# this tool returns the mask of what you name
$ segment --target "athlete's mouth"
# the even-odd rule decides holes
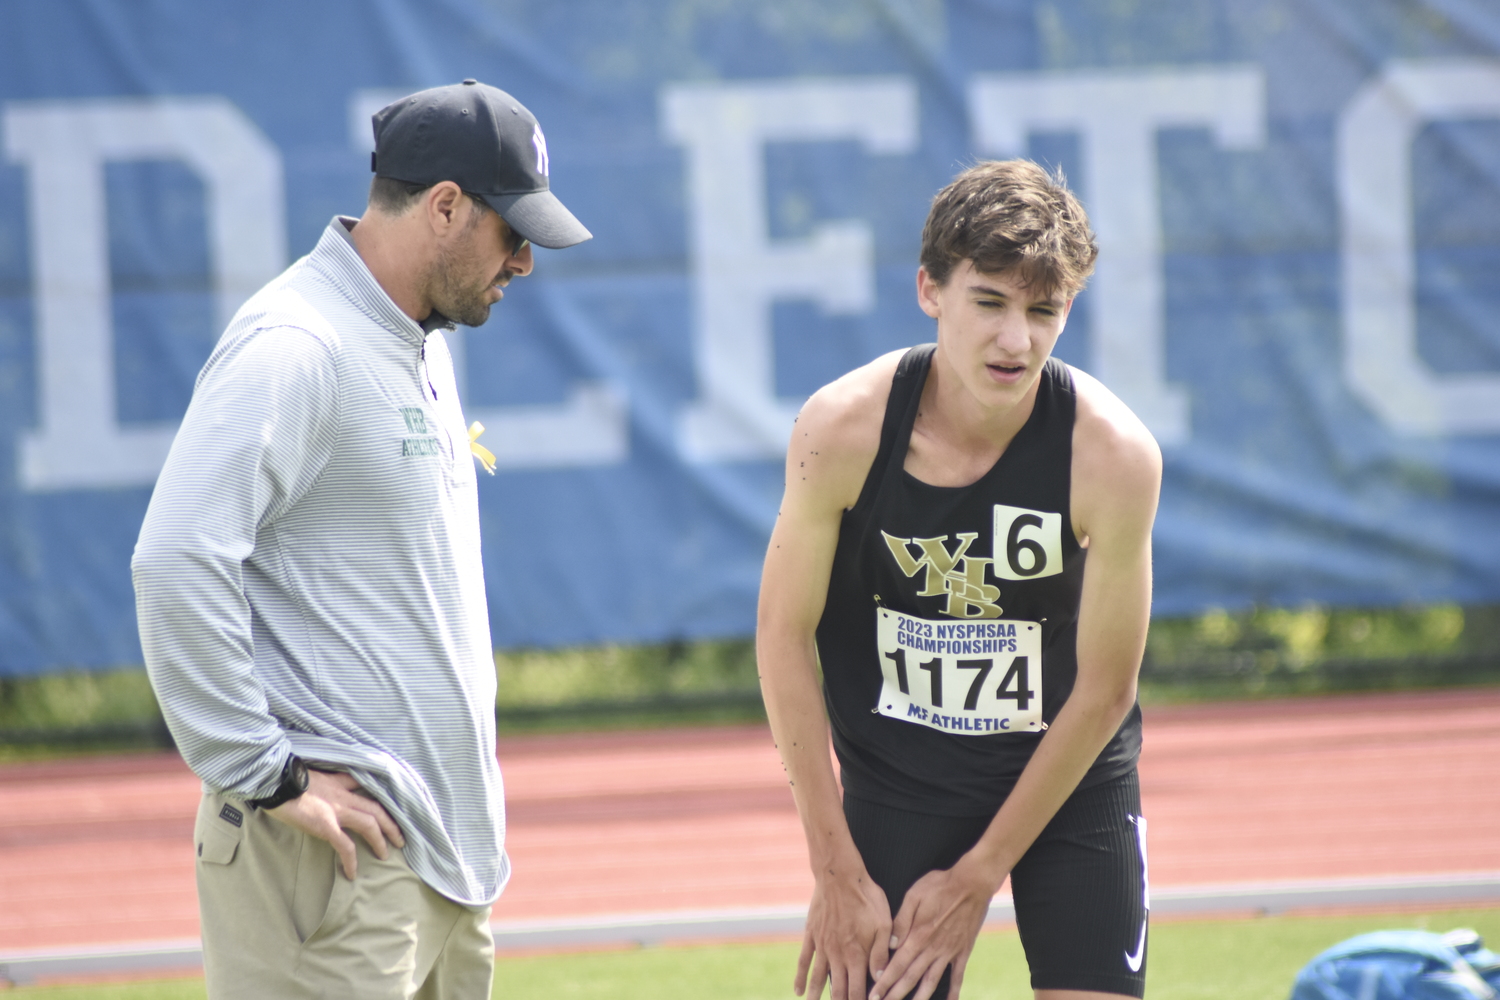
[[[995,373],[1009,376],[1019,374],[1027,370],[1024,364],[1009,365],[997,364],[987,364],[986,367]]]

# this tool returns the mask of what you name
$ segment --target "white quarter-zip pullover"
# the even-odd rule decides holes
[[[399,310],[368,271],[347,233],[355,220],[335,218],[313,251],[251,298],[237,313],[197,379],[193,398],[153,494],[132,564],[142,648],[168,724],[186,761],[210,789],[254,799],[274,791],[288,755],[348,772],[385,807],[404,832],[408,864],[433,889],[460,903],[477,907],[495,901],[508,878],[502,782],[495,754],[495,676],[481,563],[476,478],[448,350],[441,331],[428,332]]]

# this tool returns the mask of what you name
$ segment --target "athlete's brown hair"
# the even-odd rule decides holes
[[[1059,291],[1070,297],[1083,288],[1093,270],[1099,249],[1082,205],[1068,188],[1060,170],[1051,175],[1030,160],[985,161],[962,172],[935,196],[922,234],[921,264],[939,285],[945,284],[955,267],[967,258],[983,272],[1015,271],[1027,285],[1039,287],[1044,293]]]

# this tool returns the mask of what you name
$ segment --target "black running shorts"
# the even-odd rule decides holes
[[[1144,997],[1147,905],[1145,821],[1141,815],[1138,776],[1133,772],[1073,794],[1010,873],[1019,934],[1030,966],[1032,989],[1083,990]],[[976,843],[989,824],[989,817],[944,817],[906,811],[845,796],[844,809],[853,839],[872,878],[886,893],[894,917],[909,887],[928,871],[949,868]],[[947,997],[950,969],[932,996],[937,1000]]]

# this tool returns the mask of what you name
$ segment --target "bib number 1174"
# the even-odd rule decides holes
[[[957,735],[987,735],[1006,732],[1039,732],[1042,728],[1041,626],[1034,622],[993,619],[963,621],[922,619],[880,607],[877,611],[877,638],[883,682],[877,713]]]

